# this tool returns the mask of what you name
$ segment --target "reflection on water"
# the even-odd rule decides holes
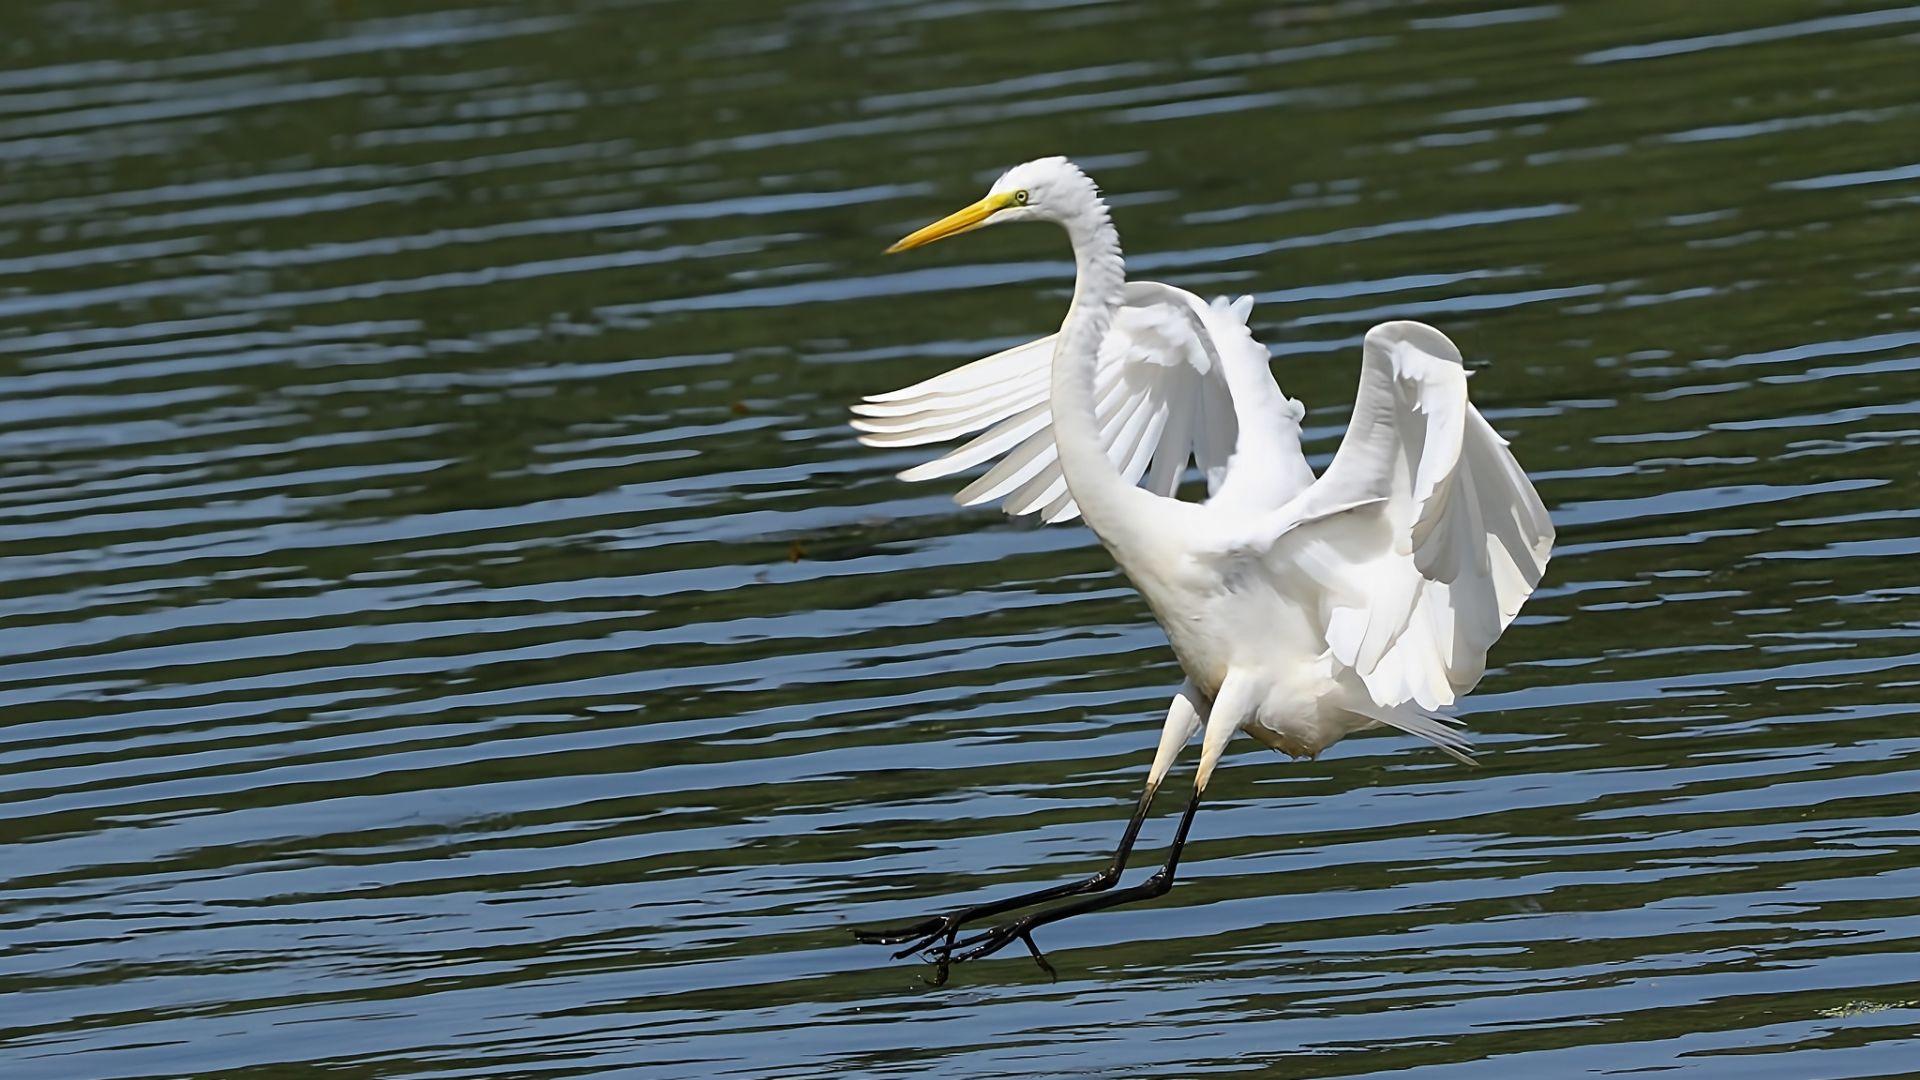
[[[9,1077],[264,1075],[319,1062],[370,1075],[1172,1075],[1276,1069],[1300,1076],[1508,1074],[1897,1075],[1918,1061],[1920,592],[1904,559],[1920,552],[1920,271],[1919,8],[1825,4],[974,3],[204,4],[95,0],[0,8],[0,863],[0,1059]],[[1260,297],[1253,320],[1323,462],[1344,427],[1363,330],[1389,316],[1436,322],[1480,365],[1475,399],[1517,446],[1561,527],[1550,575],[1466,707],[1485,765],[1469,771],[1399,736],[1352,738],[1318,763],[1235,750],[1170,897],[1053,928],[1054,985],[1021,956],[972,965],[936,994],[846,928],[1087,873],[1111,844],[1147,760],[1176,667],[1143,606],[1082,528],[1031,529],[890,478],[924,454],[860,449],[844,423],[848,402],[1046,331],[1062,313],[1071,267],[1057,237],[1008,229],[907,264],[877,250],[1021,158],[1070,152],[1111,189],[1136,274]]]

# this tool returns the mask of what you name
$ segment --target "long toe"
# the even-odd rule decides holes
[[[869,944],[892,945],[931,935],[937,936],[945,921],[942,917],[934,917],[911,925],[888,928],[854,928],[853,933],[857,943]]]
[[[891,954],[893,959],[903,959],[927,949],[950,931],[944,923],[928,933],[920,936],[903,948]]]
[[[1002,930],[998,927],[992,927],[950,942],[946,946],[946,951],[951,952],[963,951],[986,941],[992,938]]]
[[[963,962],[990,956],[1026,932],[1016,925],[996,928],[958,943],[950,951],[952,962]]]

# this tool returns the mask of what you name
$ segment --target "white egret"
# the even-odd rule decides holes
[[[997,223],[1040,220],[1062,224],[1073,245],[1078,277],[1060,332],[856,406],[863,442],[889,447],[937,442],[986,429],[959,449],[901,475],[922,480],[998,460],[956,497],[969,504],[1001,499],[1009,513],[1036,513],[1049,522],[1081,515],[1146,600],[1187,676],[1173,698],[1141,798],[1108,868],[1091,877],[887,930],[858,931],[861,941],[909,945],[895,956],[923,952],[940,966],[984,956],[1020,939],[1050,974],[1030,932],[1061,918],[1163,894],[1171,887],[1195,811],[1229,739],[1239,731],[1295,757],[1313,757],[1352,731],[1383,725],[1414,735],[1467,762],[1465,737],[1440,711],[1480,680],[1487,652],[1538,583],[1548,560],[1555,530],[1530,481],[1501,438],[1470,403],[1460,352],[1440,331],[1416,322],[1384,322],[1365,335],[1359,389],[1348,431],[1326,471],[1316,479],[1299,446],[1303,406],[1285,396],[1272,379],[1268,353],[1245,327],[1251,298],[1230,305],[1158,283],[1126,282],[1117,234],[1095,184],[1064,157],[1027,161],[1003,174],[983,199],[896,242],[893,253]],[[1164,865],[1142,884],[1113,892],[1150,805],[1181,748],[1204,728],[1195,784]],[[961,940],[962,925],[1032,904],[1079,896]],[[1209,497],[1197,504],[1172,497],[1191,458],[1205,473]]]

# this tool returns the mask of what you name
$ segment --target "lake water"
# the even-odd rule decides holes
[[[1920,7],[1865,3],[1107,3],[1067,0],[402,3],[88,0],[0,8],[0,1070],[8,1079],[159,1076],[968,1076],[1867,1077],[1920,1073]],[[1053,328],[1070,292],[1071,261],[1055,230],[1005,229],[889,260],[886,242],[977,197],[1005,165],[1053,152],[1074,155],[1110,190],[1133,272],[1210,294],[1250,292],[1282,386],[1305,402],[1316,464],[1338,445],[1369,324],[1409,316],[1442,326],[1478,367],[1473,395],[1531,472],[1561,531],[1549,574],[1464,707],[1484,764],[1469,770],[1403,735],[1356,736],[1313,763],[1234,745],[1169,897],[1046,929],[1056,984],[1016,948],[928,989],[925,966],[853,944],[848,930],[1082,876],[1102,863],[1133,801],[1178,670],[1145,607],[1083,527],[1035,528],[891,476],[929,455],[857,446],[848,404]],[[1157,861],[1179,798],[1150,822],[1138,863]]]

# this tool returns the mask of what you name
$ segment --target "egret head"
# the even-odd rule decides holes
[[[886,249],[889,255],[990,225],[1013,221],[1044,220],[1067,222],[1099,205],[1097,188],[1081,170],[1065,157],[1054,156],[1025,162],[1004,172],[981,200],[911,234]]]

